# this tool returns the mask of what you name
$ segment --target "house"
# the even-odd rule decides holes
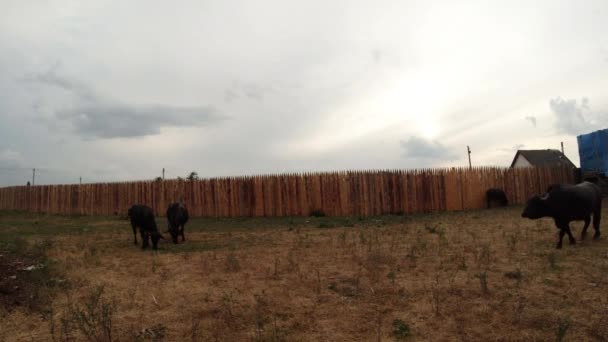
[[[546,149],[544,150],[518,150],[511,164],[511,168],[542,166],[568,166],[572,168],[577,168],[561,151],[553,149]]]

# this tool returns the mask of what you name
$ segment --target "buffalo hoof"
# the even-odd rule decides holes
[[[575,245],[576,244],[576,240],[574,239],[570,239],[569,241],[570,245]]]
[[[556,247],[556,249],[562,249],[562,245],[561,244],[557,244]]]
[[[595,234],[593,237],[594,240],[599,240],[600,238],[600,234]]]

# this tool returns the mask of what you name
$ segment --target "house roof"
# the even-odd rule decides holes
[[[522,155],[528,162],[534,166],[546,166],[563,165],[571,167],[576,169],[576,167],[561,151],[553,149],[547,149],[543,150],[518,150],[510,166],[513,167],[519,155]]]

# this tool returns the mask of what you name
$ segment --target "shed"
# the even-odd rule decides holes
[[[512,168],[541,166],[545,167],[550,166],[567,166],[573,168],[577,168],[561,151],[554,149],[545,149],[543,150],[518,150],[510,166]]]

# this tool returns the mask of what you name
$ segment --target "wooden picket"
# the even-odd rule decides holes
[[[313,211],[318,210],[332,216],[359,216],[450,211],[482,208],[486,206],[485,191],[489,188],[500,188],[505,191],[511,204],[521,204],[534,194],[543,192],[552,183],[571,183],[575,180],[573,170],[566,168],[518,168],[478,167],[473,169],[465,168],[427,169],[380,171],[349,171],[345,172],[292,174],[186,180],[166,180],[92,184],[19,186],[0,188],[0,210],[16,210],[57,214],[104,215],[124,215],[131,204],[140,203],[151,206],[159,216],[164,214],[169,203],[181,199],[187,203],[192,216],[228,217],[249,216],[307,216]]]

